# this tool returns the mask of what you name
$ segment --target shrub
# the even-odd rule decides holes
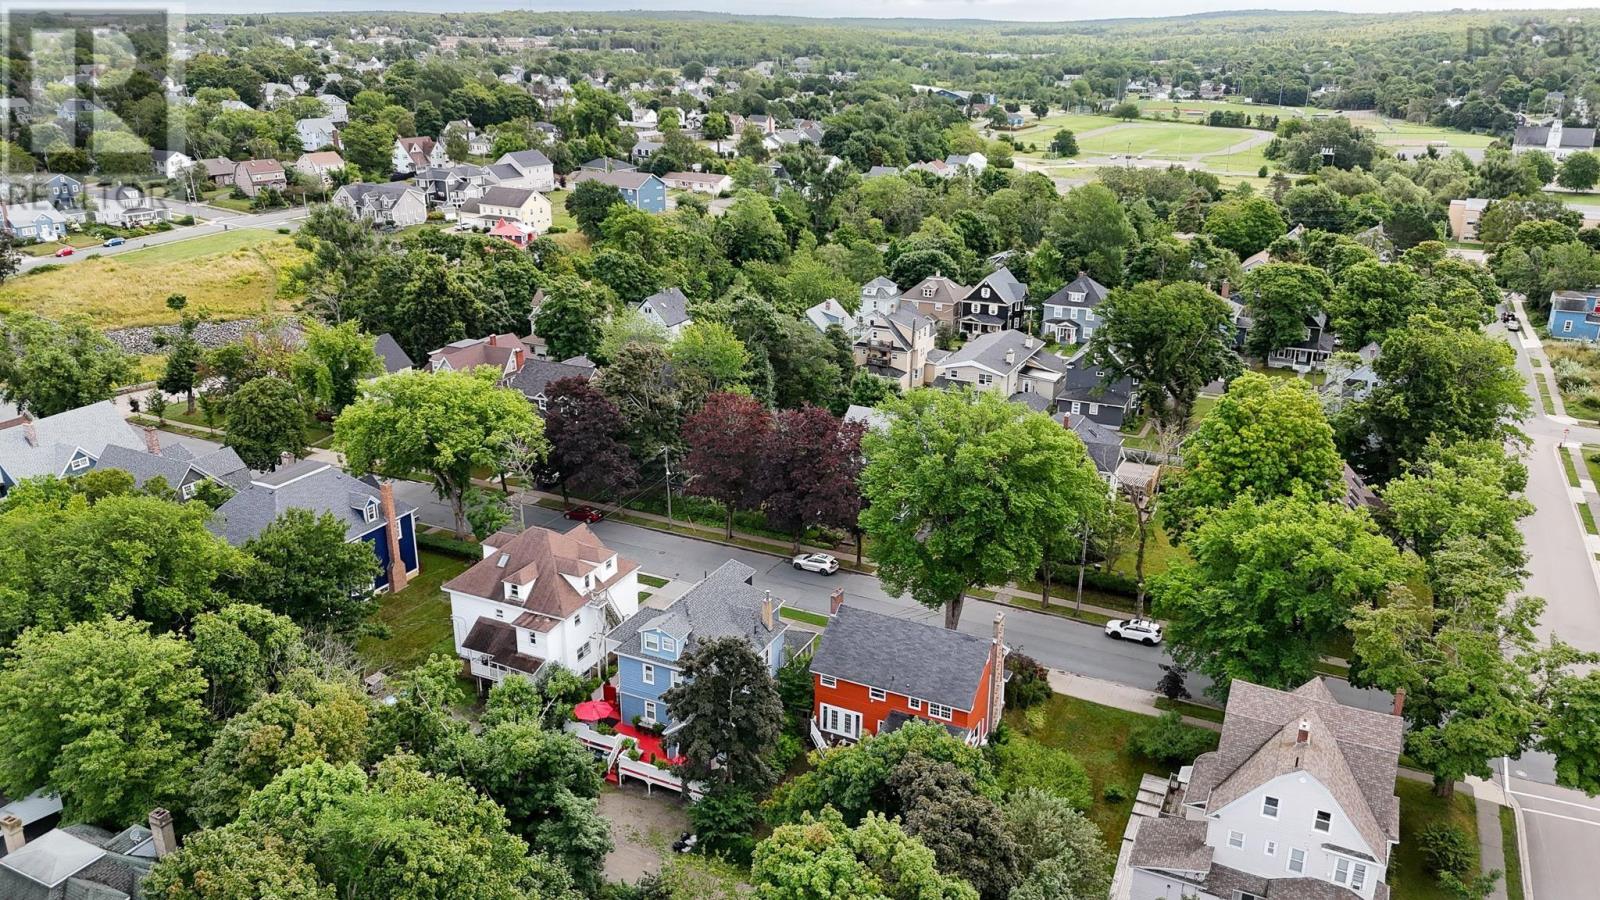
[[[1129,746],[1143,756],[1161,762],[1174,765],[1190,763],[1196,755],[1211,749],[1214,742],[1214,735],[1207,731],[1184,724],[1180,712],[1170,710],[1153,722],[1134,728],[1130,733]]]
[[[1005,667],[1010,676],[1005,686],[1006,705],[1018,709],[1027,709],[1047,700],[1051,694],[1047,670],[1034,659],[1025,654],[1015,652],[1006,656]]]
[[[1112,783],[1106,785],[1103,791],[1103,797],[1106,802],[1112,804],[1119,804],[1123,802],[1127,799],[1127,794],[1125,790],[1121,785]]]
[[[747,866],[755,845],[754,831],[762,824],[761,810],[753,793],[734,787],[720,784],[690,807],[689,817],[700,840],[699,845],[704,851]]]
[[[1079,810],[1087,809],[1092,804],[1092,783],[1081,762],[1068,751],[1050,747],[1021,735],[1010,735],[1007,740],[994,748],[996,767],[1002,787],[1009,792],[1032,787],[1063,799]]]
[[[1419,843],[1428,871],[1436,876],[1448,874],[1460,877],[1469,871],[1475,859],[1474,847],[1465,832],[1453,825],[1438,823],[1425,828],[1419,838]]]
[[[1268,167],[1264,165],[1258,169],[1258,178],[1268,178]]]
[[[627,751],[627,755],[630,760],[637,762],[641,760],[642,756],[642,753],[639,749],[635,748]]]
[[[1562,391],[1573,391],[1587,387],[1591,384],[1592,380],[1587,369],[1575,360],[1568,358],[1558,358],[1552,361],[1552,369],[1555,375],[1558,386]]]
[[[770,758],[770,763],[774,771],[780,773],[786,772],[798,758],[804,754],[805,750],[800,738],[791,732],[786,730],[780,733],[774,745]]]
[[[472,542],[459,540],[448,534],[425,532],[417,532],[416,539],[418,546],[448,555],[455,556],[474,562],[481,560],[483,555],[480,545]]]

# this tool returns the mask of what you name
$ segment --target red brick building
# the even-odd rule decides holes
[[[940,723],[972,746],[984,744],[1003,713],[1004,658],[1003,613],[996,616],[991,639],[842,605],[835,596],[835,614],[821,638],[810,665],[814,689],[812,740],[820,745],[848,742],[895,729],[914,718]]]

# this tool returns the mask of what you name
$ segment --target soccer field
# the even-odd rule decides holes
[[[1249,129],[1219,128],[1183,124],[1134,121],[1079,140],[1080,151],[1085,155],[1128,154],[1139,156],[1176,159],[1215,153],[1249,140],[1260,133]]]

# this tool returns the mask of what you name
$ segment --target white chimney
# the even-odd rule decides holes
[[[1005,362],[1009,365],[1014,364],[1015,360],[1015,349],[1007,349],[1005,356]]]
[[[3,831],[6,850],[7,854],[14,854],[25,846],[27,839],[24,832],[24,825],[20,818],[12,814],[8,814],[0,818],[0,831]]]
[[[770,590],[765,590],[760,609],[761,620],[765,628],[771,631],[774,627],[774,621],[773,617],[774,609],[773,599]]]
[[[1308,719],[1303,718],[1299,724],[1296,742],[1297,746],[1303,746],[1309,744],[1310,734],[1310,724]]]
[[[167,809],[158,807],[152,810],[149,816],[149,825],[157,858],[164,858],[177,850],[178,846],[171,813]]]

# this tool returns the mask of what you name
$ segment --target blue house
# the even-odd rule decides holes
[[[774,676],[784,662],[784,639],[787,628],[777,614],[782,602],[752,584],[756,570],[732,559],[708,575],[665,610],[644,608],[608,634],[608,649],[618,657],[617,689],[622,721],[648,725],[662,723],[670,734],[676,724],[661,695],[682,680],[680,658],[698,642],[733,636],[742,637],[764,659]]]
[[[389,484],[370,477],[357,478],[325,462],[308,459],[291,463],[258,475],[245,487],[218,508],[209,528],[235,546],[241,546],[262,533],[288,509],[305,509],[319,516],[329,512],[346,524],[346,542],[364,541],[370,545],[382,566],[373,586],[381,592],[397,582],[401,585],[420,571],[415,522],[415,507],[395,501]],[[390,528],[394,528],[395,540],[390,539]]]
[[[5,205],[0,211],[4,218],[0,224],[16,238],[22,240],[32,239],[44,242],[64,239],[67,232],[67,217],[48,202],[41,201]]]
[[[52,476],[62,478],[84,474],[99,465],[101,459],[114,447],[134,452],[147,450],[153,437],[130,425],[112,402],[107,400],[41,418],[7,408],[0,412],[0,496],[25,479]]]
[[[586,169],[573,173],[571,180],[574,184],[591,180],[614,186],[619,190],[625,203],[636,209],[651,213],[660,213],[666,210],[666,187],[662,179],[650,173],[638,171],[595,170]]]
[[[1551,310],[1548,322],[1549,333],[1552,338],[1568,340],[1595,341],[1600,340],[1600,291],[1569,291],[1555,291],[1551,298]]]

